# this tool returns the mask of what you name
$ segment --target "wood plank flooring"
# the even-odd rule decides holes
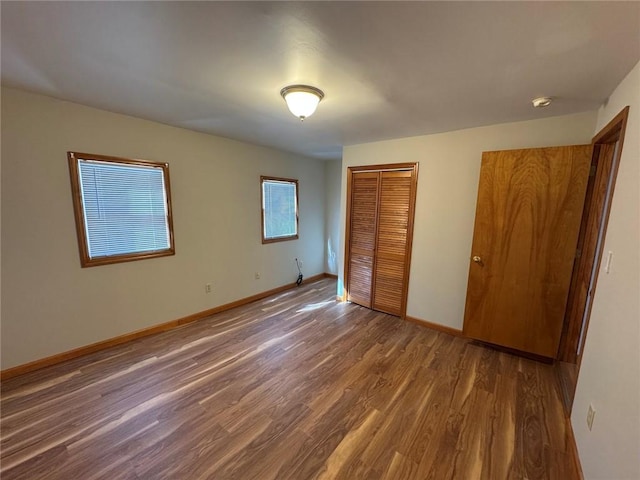
[[[212,317],[178,329],[142,339],[3,382],[1,398],[1,479],[24,479],[297,479],[575,479],[567,446],[564,414],[551,366],[504,353],[349,303],[335,303],[335,280],[325,279]]]

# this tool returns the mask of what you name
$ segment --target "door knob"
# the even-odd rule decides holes
[[[480,256],[473,256],[472,258],[473,262],[480,264],[482,263],[482,260]]]

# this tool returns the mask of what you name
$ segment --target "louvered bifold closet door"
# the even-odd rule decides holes
[[[374,284],[373,309],[396,315],[403,315],[403,291],[406,286],[405,274],[407,267],[408,235],[412,187],[412,175],[410,171],[381,172],[381,183],[380,187],[376,254]]]
[[[374,172],[353,173],[351,189],[351,209],[349,274],[348,282],[349,288],[348,300],[371,309],[372,304],[371,299],[375,248],[378,201],[379,173]]]

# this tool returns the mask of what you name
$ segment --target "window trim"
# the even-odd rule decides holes
[[[299,183],[297,179],[293,179],[280,177],[266,176],[260,176],[260,196],[261,204],[260,202],[261,214],[261,234],[262,244],[266,244],[299,239]],[[264,197],[264,181],[271,181],[292,183],[295,184],[295,188],[296,196],[295,200],[296,204],[296,217],[295,221],[296,227],[296,233],[297,234],[283,237],[271,238],[265,238],[265,220]]]
[[[164,163],[94,154],[68,151],[68,158],[77,237],[81,264],[82,268],[103,265],[134,261],[152,258],[175,255],[175,249],[171,199],[171,192],[169,176],[169,163]],[[89,256],[85,225],[85,213],[82,198],[78,164],[79,160],[84,160],[161,168],[163,173],[167,214],[167,224],[169,236],[169,248],[139,253],[133,253],[93,258]]]

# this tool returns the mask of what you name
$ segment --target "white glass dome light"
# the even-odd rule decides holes
[[[297,117],[302,121],[314,113],[320,101],[324,97],[324,93],[319,89],[315,87],[304,85],[294,85],[283,88],[280,92],[292,114]]]

